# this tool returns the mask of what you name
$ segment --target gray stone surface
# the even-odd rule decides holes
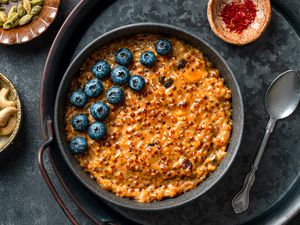
[[[39,172],[37,164],[37,149],[42,141],[40,132],[39,115],[39,92],[40,78],[50,46],[58,30],[64,19],[79,1],[75,0],[63,0],[60,9],[58,17],[50,28],[41,37],[26,44],[18,46],[0,46],[0,72],[6,75],[16,87],[19,93],[22,102],[24,119],[21,131],[15,142],[7,151],[0,155],[0,225],[19,225],[70,224],[61,210],[53,199],[51,194],[48,190]],[[77,215],[77,210],[73,210]]]
[[[230,202],[233,196],[238,190],[258,147],[266,125],[267,117],[263,107],[263,95],[270,81],[280,73],[289,68],[300,70],[300,49],[299,38],[290,28],[289,24],[278,14],[274,11],[272,21],[263,38],[252,44],[244,47],[237,47],[225,44],[210,31],[206,17],[206,1],[169,1],[165,0],[155,1],[141,1],[119,0],[102,13],[88,30],[77,51],[89,42],[101,34],[115,27],[135,22],[150,21],[169,23],[186,29],[198,35],[215,47],[227,61],[238,79],[244,96],[246,121],[245,134],[240,152],[234,164],[226,176],[214,188],[201,198],[186,206],[160,213],[139,213],[122,210],[126,214],[148,224],[238,224],[251,218],[258,213],[263,211],[271,205],[286,191],[288,187],[299,174],[300,169],[299,160],[299,138],[300,128],[299,123],[300,115],[299,110],[291,117],[278,123],[270,141],[260,167],[255,185],[251,194],[251,203],[249,211],[245,214],[236,216],[231,209]],[[59,26],[78,0],[63,0],[58,18],[48,31],[39,38],[27,44],[20,46],[0,46],[0,72],[6,74],[19,91],[23,105],[24,120],[21,132],[14,145],[4,154],[0,154],[0,225],[16,224],[70,224],[60,209],[56,204],[41,177],[37,165],[37,148],[42,141],[38,117],[39,87],[39,80],[49,48]],[[68,205],[82,224],[89,224],[68,199],[63,195]],[[293,224],[299,224],[298,217]]]

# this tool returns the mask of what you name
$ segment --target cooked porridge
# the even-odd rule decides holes
[[[199,184],[215,170],[225,156],[232,130],[231,107],[231,91],[226,86],[223,79],[218,72],[199,50],[176,38],[146,34],[116,41],[96,51],[82,66],[78,75],[72,82],[70,94],[75,90],[84,90],[87,82],[95,78],[92,67],[99,60],[104,60],[109,63],[112,70],[117,67],[116,56],[119,49],[124,48],[131,51],[133,57],[131,63],[127,67],[131,75],[139,75],[144,79],[146,84],[142,90],[134,91],[126,84],[119,85],[124,92],[124,99],[121,104],[112,104],[108,101],[106,93],[109,88],[116,85],[109,76],[100,80],[103,85],[103,89],[97,97],[88,97],[84,106],[77,107],[68,102],[65,109],[65,119],[67,138],[69,142],[75,137],[80,137],[87,142],[83,152],[74,154],[83,169],[91,175],[103,189],[110,191],[121,197],[132,198],[139,202],[150,202],[177,196],[194,188]],[[83,129],[79,131],[75,129],[71,122],[75,115],[81,114],[87,117],[89,125],[97,120],[91,112],[91,104],[102,101],[110,108],[105,118],[96,117],[105,126],[105,135],[100,139],[96,139]],[[173,49],[167,54],[158,54],[156,46],[159,40],[168,40]],[[155,57],[155,63],[141,64],[141,53],[151,51]]]

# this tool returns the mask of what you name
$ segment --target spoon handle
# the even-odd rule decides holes
[[[258,167],[263,154],[269,138],[270,134],[271,134],[276,123],[276,120],[275,120],[271,118],[268,123],[266,130],[266,132],[262,141],[260,147],[253,163],[250,171],[246,176],[241,191],[236,194],[232,201],[232,206],[235,212],[236,213],[240,213],[248,209],[249,203],[249,194],[250,190],[254,183],[255,179],[255,173]]]

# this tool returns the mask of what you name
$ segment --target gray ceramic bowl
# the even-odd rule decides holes
[[[54,115],[55,117],[55,128],[57,140],[60,150],[64,158],[71,170],[84,185],[91,191],[102,199],[119,206],[139,210],[161,210],[181,205],[190,201],[202,195],[207,191],[221,179],[229,168],[237,153],[241,141],[243,130],[244,120],[243,103],[242,98],[238,84],[232,72],[222,57],[210,46],[198,37],[176,27],[164,24],[152,23],[140,23],[121,27],[106,33],[98,38],[90,44],[83,50],[78,55],[69,66],[60,84],[56,98]],[[177,37],[202,51],[205,55],[214,65],[220,72],[221,76],[225,79],[226,84],[232,91],[232,100],[233,112],[232,116],[233,122],[233,129],[226,156],[219,166],[217,170],[213,173],[202,183],[196,188],[177,197],[150,203],[139,203],[131,199],[119,197],[112,193],[104,190],[82,169],[74,156],[69,150],[69,144],[66,140],[64,120],[64,108],[67,100],[72,79],[82,65],[85,60],[89,57],[91,53],[112,41],[122,38],[142,33],[151,33]]]

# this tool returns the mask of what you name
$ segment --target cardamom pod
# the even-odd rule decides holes
[[[19,25],[22,26],[28,24],[31,20],[33,16],[28,14],[24,16],[19,20]]]
[[[18,5],[17,12],[20,18],[24,16],[26,13],[26,12],[25,8],[24,8],[22,3],[19,3]]]
[[[10,21],[8,21],[3,24],[3,29],[6,29],[7,30],[12,28],[12,22]]]
[[[0,11],[0,27],[2,27],[7,20],[7,16],[6,16],[5,12]]]
[[[0,20],[4,22],[8,21],[7,20],[7,17],[5,13],[6,12],[1,11],[0,14]]]
[[[8,0],[0,0],[0,3],[6,4],[7,2],[8,4]]]
[[[12,21],[13,22],[19,18],[19,16],[17,12],[10,12],[12,13],[8,14],[8,18],[7,19],[8,21]]]
[[[36,5],[42,6],[44,2],[44,0],[30,0],[30,1],[33,7],[34,6],[38,6]]]
[[[40,12],[42,8],[41,6],[37,5],[38,6],[34,6],[31,11],[30,14],[31,15],[33,16],[37,16]]]
[[[19,19],[20,21],[19,16],[14,22],[13,20],[12,27],[12,28],[17,27],[19,24]]]
[[[16,13],[17,13],[17,8],[18,7],[14,6],[12,7],[11,7],[8,13],[8,21],[10,19],[11,15],[11,14]]]
[[[23,0],[23,6],[25,9],[28,15],[30,13],[31,9],[31,5],[30,0]]]

